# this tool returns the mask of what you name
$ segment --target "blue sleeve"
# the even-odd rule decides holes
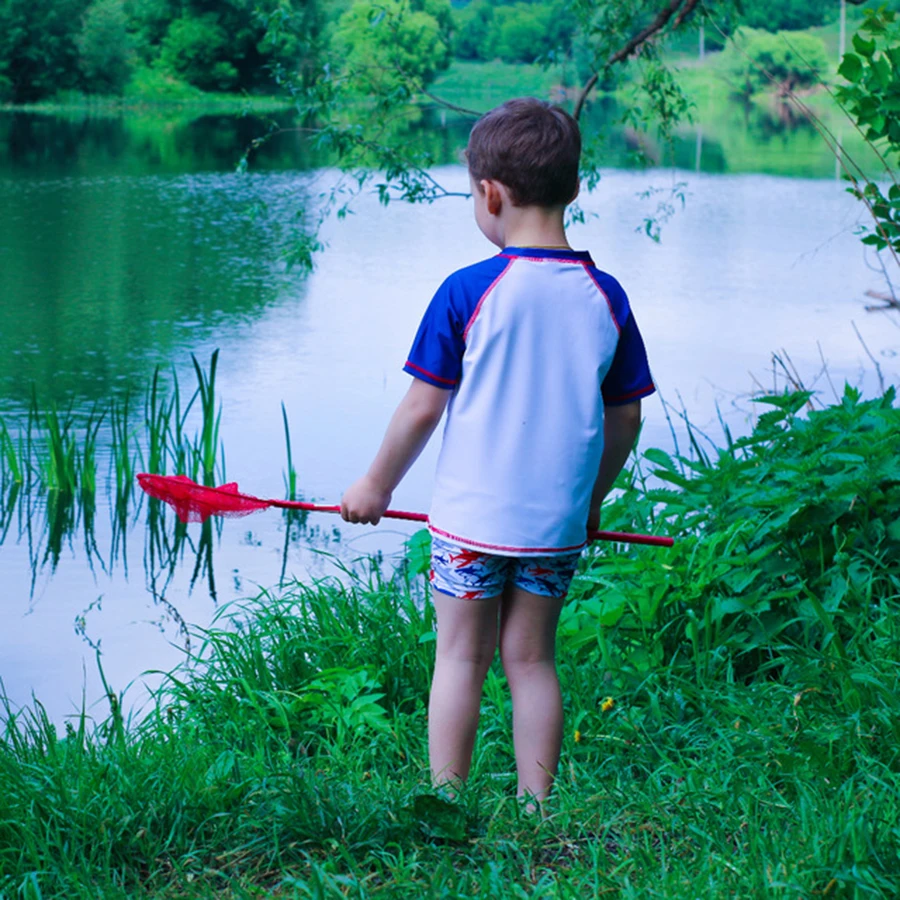
[[[613,361],[601,387],[604,404],[609,406],[622,405],[652,394],[656,390],[650,371],[643,340],[633,314],[629,309],[625,320],[621,327],[616,350]]]
[[[453,390],[460,380],[465,349],[466,329],[481,300],[502,273],[511,263],[500,254],[457,271],[447,278],[436,292],[423,317],[404,368],[407,373],[435,386]]]
[[[436,292],[423,317],[404,368],[407,373],[438,387],[449,389],[454,389],[460,378],[463,353],[465,349],[464,332],[467,320],[463,316],[466,310],[462,309],[452,278],[446,280]]]

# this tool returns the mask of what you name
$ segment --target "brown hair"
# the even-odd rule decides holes
[[[577,190],[581,138],[577,122],[561,108],[533,98],[520,98],[509,101],[485,114],[477,121],[470,134],[466,154],[470,174],[476,183],[483,179],[497,180],[508,188],[516,206],[532,205],[549,207],[569,204]]]

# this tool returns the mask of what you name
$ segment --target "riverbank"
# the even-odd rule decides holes
[[[900,892],[900,625],[900,474],[893,450],[899,414],[892,395],[863,403],[849,390],[839,404],[802,413],[809,394],[770,397],[753,435],[710,457],[697,450],[684,460],[652,449],[624,480],[643,487],[608,504],[604,526],[671,532],[678,540],[672,549],[612,547],[585,557],[559,627],[559,666],[568,718],[557,790],[544,821],[525,815],[514,799],[509,698],[497,664],[486,682],[473,779],[455,803],[431,790],[427,777],[425,713],[435,624],[425,597],[423,543],[413,540],[404,565],[390,574],[372,564],[354,580],[290,584],[224,611],[210,629],[195,635],[192,658],[165,678],[151,705],[131,719],[119,685],[108,685],[108,711],[85,710],[58,733],[37,701],[26,711],[5,710],[0,755],[0,897],[469,897],[478,892],[504,897],[887,896]]]

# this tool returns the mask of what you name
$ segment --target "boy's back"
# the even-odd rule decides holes
[[[436,476],[430,530],[461,545],[504,555],[568,553],[583,547],[591,490],[603,450],[603,406],[628,401],[653,390],[642,345],[626,297],[616,279],[594,268],[589,253],[568,250],[507,247],[499,255],[453,273],[438,290],[423,320],[406,365],[407,372],[438,386],[453,388]]]

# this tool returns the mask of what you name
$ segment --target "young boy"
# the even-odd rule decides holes
[[[478,227],[501,253],[451,274],[437,292],[423,318],[405,368],[414,381],[395,412],[370,470],[343,495],[342,516],[347,522],[377,523],[390,502],[392,492],[420,453],[446,409],[447,417],[436,474],[429,524],[433,542],[431,580],[437,619],[436,659],[429,705],[429,755],[435,784],[467,779],[478,721],[483,682],[498,645],[513,701],[513,730],[519,795],[541,802],[549,792],[557,769],[562,737],[562,705],[555,665],[555,637],[559,614],[589,528],[598,527],[600,506],[633,446],[640,423],[640,399],[654,391],[641,337],[623,290],[615,279],[595,268],[588,253],[571,250],[564,229],[564,209],[577,195],[581,142],[577,124],[563,109],[526,97],[508,102],[481,117],[471,132],[466,153]]]

